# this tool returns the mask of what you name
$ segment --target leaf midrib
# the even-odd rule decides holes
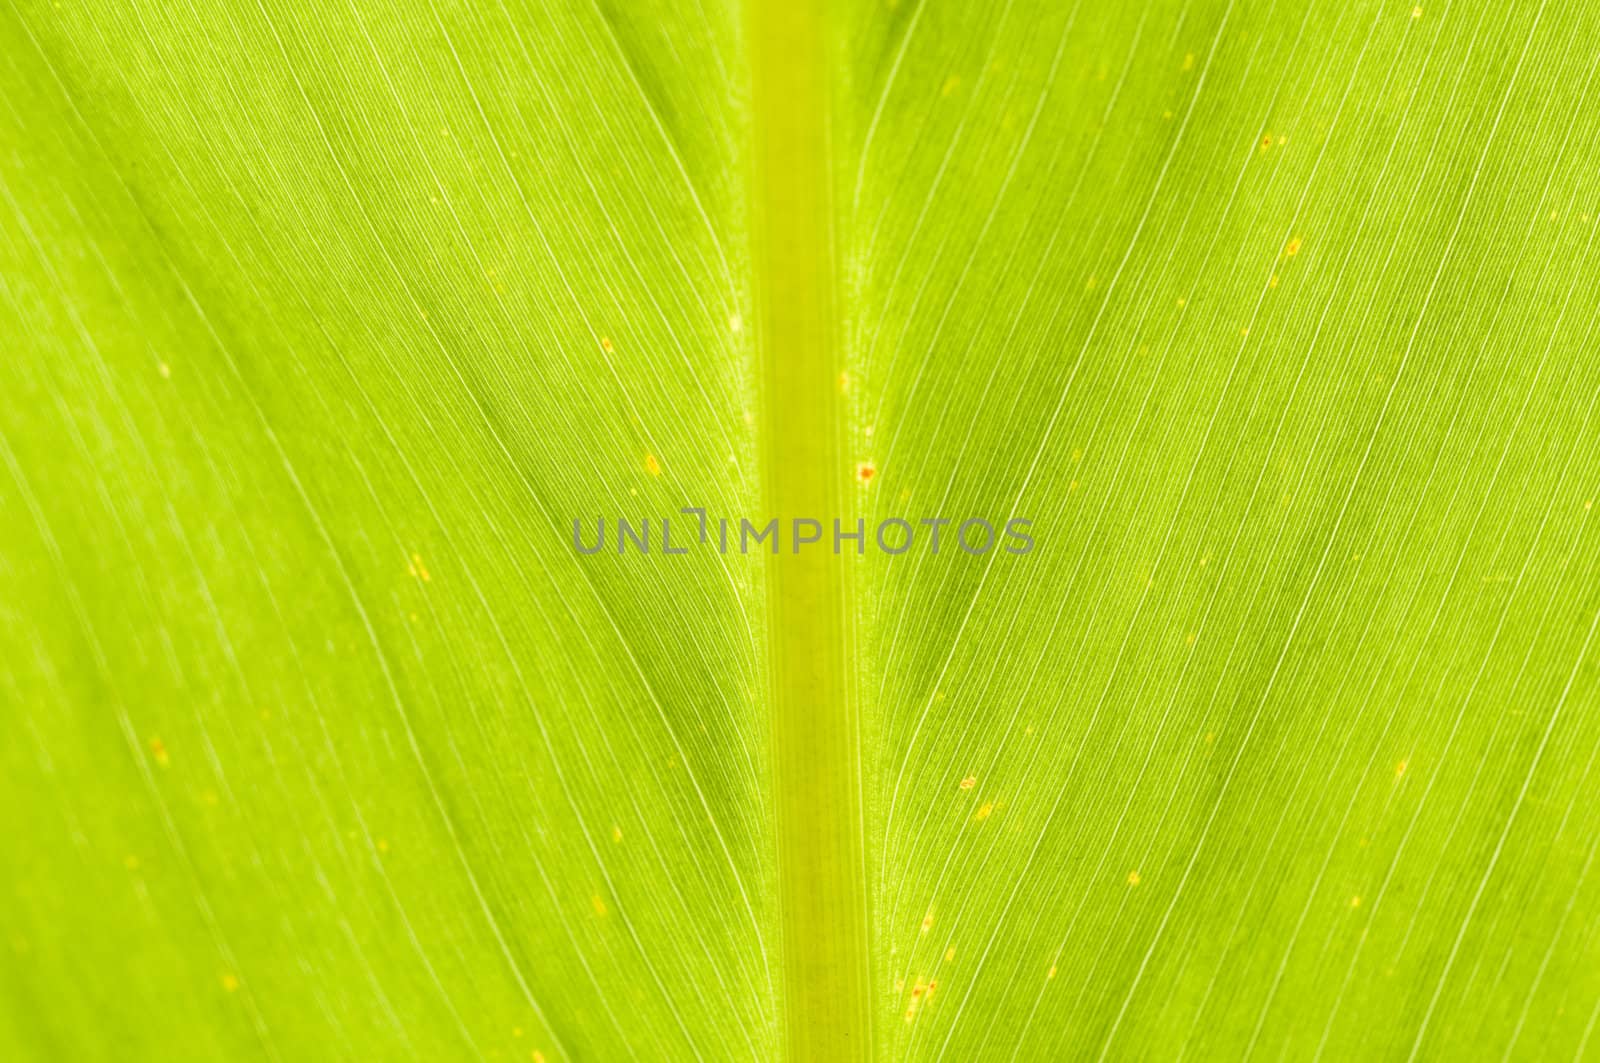
[[[851,681],[851,632],[844,560],[821,548],[769,556],[767,584],[778,886],[782,940],[782,1008],[786,1055],[795,1060],[844,1060],[870,1058],[872,1045],[868,985],[870,968],[857,711]],[[784,523],[803,516],[822,521],[826,540],[836,516],[851,524],[842,468],[838,329],[835,299],[828,126],[827,54],[822,5],[748,0],[746,11],[752,62],[752,216],[757,345],[762,393],[761,457],[765,512]]]

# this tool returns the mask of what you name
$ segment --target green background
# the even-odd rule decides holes
[[[1571,1058],[1592,1051],[1600,996],[1597,486],[1600,9],[1585,3],[897,1],[792,8],[810,43],[786,53],[775,5],[725,2],[7,0],[0,7],[0,962],[0,1057],[22,1059],[757,1058]],[[1032,554],[869,556],[803,575],[839,605],[791,626],[798,594],[763,556],[578,557],[570,521],[708,510],[736,518],[798,493],[861,516],[1032,518]],[[806,794],[857,793],[814,822],[861,859],[853,874],[807,859]],[[785,740],[805,733],[807,681],[825,682],[826,754],[810,775]],[[809,290],[825,340],[797,355],[770,315]],[[840,947],[863,974],[808,987],[796,938]],[[826,139],[776,169],[751,147],[797,123]],[[806,892],[855,904],[861,927],[790,918]],[[794,1050],[829,1001],[861,1019]],[[773,389],[773,372],[801,363],[809,389]],[[809,679],[780,665],[835,654]],[[814,234],[772,253],[774,231]]]

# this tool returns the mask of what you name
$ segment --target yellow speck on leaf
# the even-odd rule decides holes
[[[742,316],[738,313],[733,313],[728,320],[728,324],[730,331],[736,335],[741,333],[743,328],[743,321]]]
[[[943,84],[941,91],[942,96],[947,97],[951,95],[959,88],[961,80],[959,76],[951,75]]]
[[[1422,7],[1420,6],[1414,6],[1412,10],[1412,15],[1413,19],[1418,19],[1422,17],[1423,11]]]
[[[531,1052],[530,1057],[533,1063],[545,1063],[545,1058],[541,1051],[535,1050]]]
[[[995,807],[993,803],[986,803],[977,810],[973,817],[974,820],[981,821],[987,819],[993,812]]]
[[[1349,903],[1351,908],[1358,908],[1361,903],[1361,897],[1357,894],[1356,896],[1352,896]]]
[[[934,912],[929,910],[922,921],[921,926],[921,932],[926,933],[931,929],[934,923]]]
[[[607,353],[612,353],[614,350],[614,346],[609,337],[603,336],[600,339],[600,344],[603,350]]]
[[[1193,53],[1186,53],[1182,65],[1182,69],[1186,71],[1193,69],[1195,62],[1195,57]]]
[[[1053,963],[1047,971],[1047,979],[1052,979],[1056,976],[1057,968]]]
[[[379,838],[376,842],[376,847],[380,853],[387,853],[390,847],[389,844],[385,838]]]
[[[1141,882],[1141,876],[1137,870],[1132,870],[1128,873],[1127,880],[1129,887],[1137,887]]]
[[[1303,241],[1301,237],[1293,237],[1286,246],[1286,255],[1291,257],[1296,255],[1300,249]]]
[[[156,763],[163,768],[168,766],[170,761],[169,755],[163,741],[158,737],[151,737],[148,744],[151,754]]]
[[[238,979],[233,973],[225,973],[220,978],[220,982],[223,989],[227,992],[231,993],[237,991],[240,984]]]
[[[136,855],[130,854],[124,857],[124,865],[129,871],[137,870],[140,865],[140,861]]]
[[[848,394],[850,387],[851,380],[848,371],[841,371],[838,377],[837,382],[838,389],[841,394]]]
[[[970,775],[965,777],[960,781],[959,785],[962,790],[970,790],[976,785],[976,777]]]
[[[608,908],[603,899],[598,894],[591,897],[591,903],[596,915],[600,917],[605,917],[608,913]]]
[[[170,378],[171,372],[170,367],[167,362],[163,361],[158,364],[158,370],[161,376],[165,379]]]
[[[431,582],[431,576],[420,555],[413,552],[408,567],[408,572],[414,577],[419,579],[423,582]]]
[[[660,476],[662,471],[660,464],[656,457],[651,453],[646,453],[644,461],[644,468],[651,476]]]
[[[620,843],[622,839],[623,835],[622,829],[618,826],[614,826],[612,832],[612,839],[614,843]]]
[[[1182,297],[1178,297],[1176,301],[1178,307],[1182,308],[1186,306],[1186,298]]]
[[[1269,281],[1269,287],[1275,289],[1279,283],[1279,278],[1277,275],[1273,275]]]
[[[944,958],[946,963],[953,962],[956,954],[954,946],[947,948]]]
[[[520,1027],[514,1027],[512,1032],[514,1037],[519,1038],[523,1036],[523,1029]]]
[[[1404,776],[1408,767],[1408,760],[1400,760],[1395,767],[1395,774],[1396,778],[1400,778]]]

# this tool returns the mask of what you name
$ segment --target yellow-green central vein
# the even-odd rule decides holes
[[[825,548],[795,553],[785,546],[770,562],[768,581],[779,890],[782,923],[784,1025],[788,1056],[795,1060],[851,1060],[870,1056],[868,929],[862,851],[857,720],[850,677],[850,638],[844,560]],[[845,462],[841,458],[837,326],[835,313],[825,44],[819,3],[748,0],[754,113],[753,182],[754,259],[763,404],[762,460],[767,510],[785,523],[802,516],[820,520],[831,534],[833,517],[844,517]]]

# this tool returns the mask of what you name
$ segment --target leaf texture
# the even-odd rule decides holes
[[[9,811],[0,856],[0,1057],[21,1059],[1582,1058],[1599,1050],[1600,538],[1596,535],[1600,184],[1600,11],[1573,0],[1504,5],[1286,0],[715,3],[195,0],[106,4],[5,0],[0,17],[0,527],[0,805]],[[863,553],[715,550],[683,507],[723,518],[864,521]],[[576,551],[572,523],[651,519],[651,554]],[[1032,551],[967,553],[956,538],[965,520],[1031,521]],[[910,523],[914,547],[891,555],[873,535],[890,518]],[[688,554],[662,554],[661,517]]]

